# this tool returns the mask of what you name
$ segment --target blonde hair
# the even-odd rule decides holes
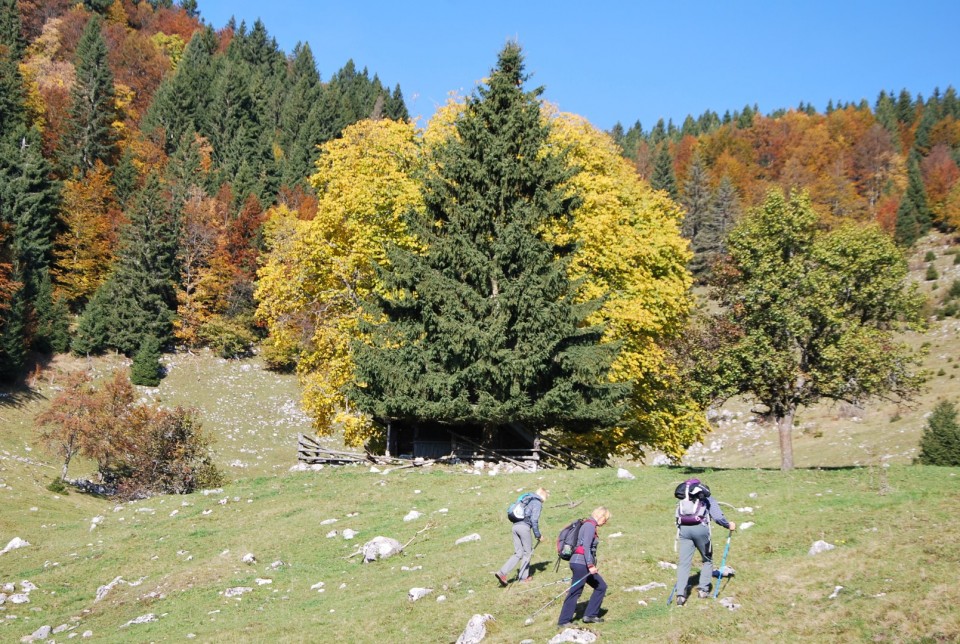
[[[608,521],[611,516],[610,512],[605,506],[600,506],[593,510],[590,516],[598,522],[598,523],[602,521]]]
[[[541,498],[541,499],[545,500],[547,499],[549,495],[549,491],[544,488],[541,487],[536,490],[535,494]]]

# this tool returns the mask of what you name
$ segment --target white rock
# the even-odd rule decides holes
[[[43,640],[47,639],[50,635],[52,631],[51,627],[47,625],[42,626],[32,633],[26,641],[31,642],[37,640]]]
[[[18,537],[14,537],[6,546],[3,550],[0,550],[0,554],[4,554],[9,551],[29,546],[32,544]]]
[[[835,549],[836,546],[827,542],[822,540],[819,540],[813,543],[808,553],[810,555],[816,555],[830,550]]]
[[[321,581],[311,586],[310,590],[322,590],[326,583]]]
[[[268,585],[273,583],[272,579],[261,578],[257,578],[254,580],[257,585]]]
[[[488,614],[476,614],[471,617],[463,631],[456,641],[456,644],[478,644],[486,637],[486,622],[494,619],[492,615]]]
[[[18,604],[29,603],[30,599],[28,594],[22,593],[15,594],[8,596],[7,600],[14,604]]]
[[[333,538],[339,535],[339,531],[335,530],[332,530],[326,534],[326,538]]]
[[[729,609],[730,611],[734,611],[740,608],[741,606],[740,604],[736,603],[734,599],[729,597],[724,597],[726,598],[721,599],[719,603],[722,606]]]
[[[754,526],[756,524],[753,522],[745,522],[737,526],[738,530],[745,530],[750,528]]]
[[[99,515],[91,519],[90,531],[92,531],[103,521],[105,517]]]
[[[617,479],[635,480],[637,477],[627,470],[623,468],[618,468],[617,475]]]
[[[476,533],[471,534],[456,540],[455,543],[457,545],[470,542],[477,541],[481,541],[481,536]]]
[[[96,602],[102,600],[117,584],[124,583],[121,576],[116,576],[112,581],[105,585],[98,587],[94,601]]]
[[[31,592],[39,588],[31,582],[26,580],[21,582],[21,591],[27,593]]]
[[[342,531],[343,538],[349,540],[354,538],[358,534],[357,531],[348,528]]]
[[[269,567],[272,570],[276,570],[280,568],[284,565],[284,562],[280,560],[279,560],[272,562]]]
[[[749,506],[744,506],[746,507],[737,508],[738,512],[745,513],[753,513],[753,508]]]
[[[246,553],[241,559],[242,563],[251,564],[256,563],[256,556],[252,553]]]
[[[237,597],[242,595],[253,590],[251,587],[232,587],[234,588],[229,588],[224,591],[224,596],[229,598],[232,597]]]
[[[439,595],[436,600],[438,603],[446,601],[446,599],[447,599],[445,595]]]
[[[83,632],[82,637],[85,638],[89,638],[93,637],[93,631],[91,630],[87,630]]]
[[[431,593],[434,589],[424,588],[411,588],[408,592],[408,599],[411,601],[416,601]]]
[[[402,550],[402,545],[395,539],[382,536],[378,536],[363,545],[362,549],[364,558],[364,562],[369,562],[390,557],[400,553]]]
[[[327,519],[320,522],[320,525],[329,525],[337,522],[339,520],[335,518],[330,518],[332,519]]]
[[[590,631],[572,628],[567,628],[549,640],[549,644],[560,644],[568,642],[578,644],[591,644],[597,641],[597,635]]]
[[[623,536],[623,533],[621,532],[617,532],[612,534],[611,534],[606,538],[618,538]]]
[[[369,472],[372,473],[380,473],[381,471],[380,469],[375,466],[371,466],[369,469]]]
[[[421,517],[423,514],[415,510],[413,510],[403,517],[403,522],[407,522],[415,520]]]
[[[667,586],[665,584],[658,582],[653,582],[640,586],[634,586],[626,588],[624,592],[646,592],[658,588],[664,588]]]
[[[661,561],[657,563],[661,569],[677,569],[677,564],[672,563],[672,562]]]
[[[835,586],[834,590],[828,597],[828,599],[834,599],[838,597],[840,592],[844,587],[840,585],[836,585],[838,586]]]
[[[141,624],[146,623],[158,621],[158,617],[154,613],[149,613],[138,617],[133,620],[128,621],[127,623],[121,626],[121,628],[127,627],[131,625]]]

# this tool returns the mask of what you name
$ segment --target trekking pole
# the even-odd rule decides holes
[[[713,597],[717,598],[719,592],[726,560],[729,552],[733,530],[729,530],[721,563],[719,570],[720,576],[717,581],[717,582]]]
[[[520,591],[515,594],[521,594],[534,591],[550,586],[568,582],[571,581],[572,577],[568,577],[555,581],[551,582],[532,588]]]
[[[590,576],[590,574],[588,574],[573,583],[570,588],[566,589],[553,598],[549,602],[529,616],[524,623],[526,625],[532,624],[535,616],[544,610],[556,601],[561,596],[573,589],[578,584],[582,582]]]

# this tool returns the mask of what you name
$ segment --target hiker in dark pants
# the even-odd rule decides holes
[[[534,540],[543,541],[539,526],[539,520],[542,510],[543,502],[549,497],[549,492],[543,488],[538,488],[526,504],[523,519],[511,525],[515,551],[513,555],[506,561],[499,571],[494,573],[501,585],[505,587],[508,583],[507,575],[519,564],[518,581],[524,582],[529,581],[529,566],[534,547]]]
[[[719,502],[711,498],[709,488],[697,479],[691,479],[681,484],[686,492],[686,496],[697,501],[691,508],[696,508],[688,514],[682,514],[683,500],[678,504],[677,515],[679,555],[677,581],[674,590],[677,606],[683,606],[687,600],[687,588],[694,552],[699,551],[702,561],[698,587],[698,598],[709,598],[713,574],[711,533],[710,526],[711,520],[732,532],[737,528],[735,522],[726,519],[720,507]],[[679,499],[681,487],[677,486],[677,495]]]
[[[607,589],[607,584],[598,572],[596,554],[599,541],[597,529],[608,521],[611,515],[608,509],[601,506],[592,511],[591,517],[585,520],[581,526],[577,540],[577,546],[569,562],[572,573],[572,583],[562,606],[557,626],[563,627],[571,624],[574,618],[577,604],[585,585],[591,586],[593,591],[582,618],[583,623],[600,623],[605,620],[598,615]]]

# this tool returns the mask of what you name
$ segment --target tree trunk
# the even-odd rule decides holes
[[[792,430],[796,408],[791,406],[784,415],[777,418],[781,456],[781,471],[791,471],[794,467],[794,463],[792,447]]]
[[[60,480],[62,481],[66,481],[68,471],[68,467],[70,458],[66,458],[63,464]]]

